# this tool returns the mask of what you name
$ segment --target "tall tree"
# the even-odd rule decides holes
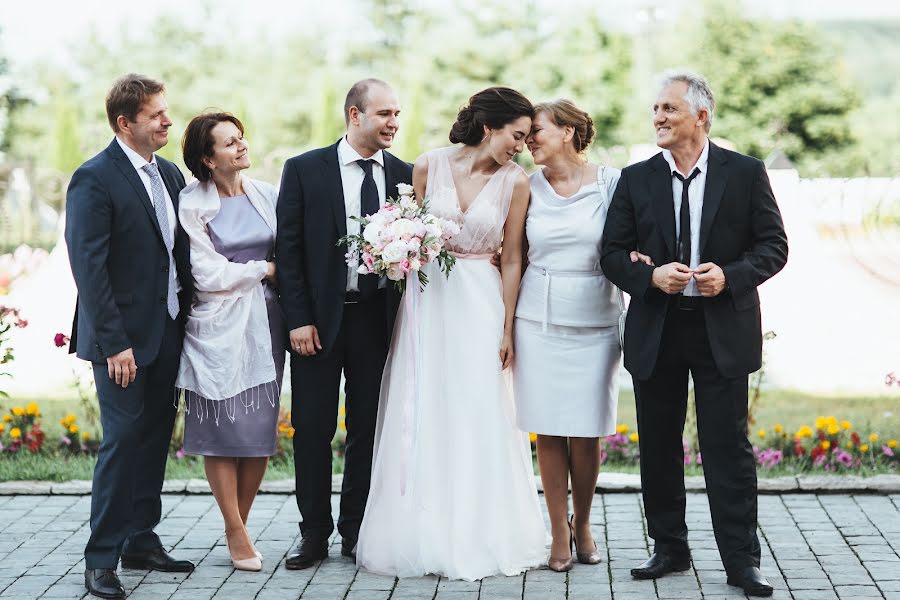
[[[732,139],[742,151],[763,158],[775,149],[780,149],[796,163],[803,164],[844,150],[856,143],[849,114],[861,104],[858,93],[823,34],[812,26],[793,21],[779,22],[745,19],[729,5],[719,2],[708,3],[692,61],[709,77],[717,98],[714,134]]]

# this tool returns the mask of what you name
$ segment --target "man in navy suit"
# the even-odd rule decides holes
[[[397,196],[397,183],[411,184],[412,166],[387,152],[399,127],[400,104],[394,91],[384,81],[369,79],[355,83],[346,97],[344,109],[347,132],[337,143],[289,159],[285,164],[277,207],[278,227],[275,256],[282,305],[290,331],[292,399],[297,500],[302,519],[300,526],[303,541],[284,563],[288,569],[303,569],[326,557],[328,539],[334,528],[331,512],[332,439],[335,434],[341,373],[346,377],[345,395],[347,442],[338,529],[342,536],[342,555],[352,557],[368,495],[380,384],[400,295],[376,275],[362,275],[345,263],[346,245],[336,245],[341,236],[359,231],[359,223],[349,217],[376,213],[386,196]]]
[[[104,598],[125,598],[125,591],[115,571],[121,557],[124,568],[192,571],[192,562],[175,560],[167,554],[154,530],[161,517],[161,494],[170,439],[176,413],[174,384],[181,353],[184,320],[192,295],[188,241],[177,220],[177,196],[186,183],[177,166],[153,154],[167,143],[170,124],[162,82],[129,73],[116,81],[106,99],[107,117],[116,136],[107,148],[77,168],[67,191],[65,237],[78,296],[70,350],[93,364],[103,435],[93,479],[91,509],[91,535],[85,549],[85,585],[93,595]]]
[[[601,266],[608,279],[631,295],[624,335],[624,362],[633,377],[638,421],[643,499],[649,534],[656,542],[652,557],[631,572],[636,579],[648,579],[690,569],[682,445],[690,373],[694,383],[698,435],[714,533],[729,583],[750,595],[769,596],[773,590],[760,571],[760,545],[757,535],[757,487],[755,459],[747,435],[748,375],[760,368],[762,344],[760,302],[757,287],[780,271],[787,261],[788,247],[782,219],[762,161],[721,148],[708,139],[715,106],[713,94],[704,78],[689,72],[671,72],[664,78],[652,113],[660,154],[624,169],[611,203],[603,235]],[[655,263],[633,262],[629,255],[636,248]]]

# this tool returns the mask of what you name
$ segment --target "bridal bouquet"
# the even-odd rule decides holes
[[[445,243],[460,232],[459,225],[452,221],[440,218],[428,213],[426,204],[419,206],[415,200],[413,186],[402,183],[397,185],[399,198],[388,198],[378,212],[367,217],[351,217],[360,223],[360,234],[343,236],[337,244],[348,244],[347,265],[352,265],[359,261],[358,273],[386,275],[401,291],[405,291],[407,275],[415,273],[423,290],[428,281],[427,275],[421,270],[423,266],[434,260],[438,262],[441,270],[448,276],[456,260],[444,247]]]

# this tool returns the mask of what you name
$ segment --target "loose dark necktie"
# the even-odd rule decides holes
[[[678,261],[689,267],[691,263],[691,232],[690,217],[689,194],[689,186],[692,181],[701,171],[696,167],[691,174],[686,180],[678,171],[673,171],[673,175],[683,183],[682,189],[680,213],[680,228],[678,240]]]
[[[361,187],[361,216],[368,216],[377,213],[380,203],[378,191],[373,175],[373,160],[369,159],[363,159],[356,161],[364,172],[364,176]],[[374,274],[358,275],[358,288],[361,296],[365,297],[370,296],[378,289],[378,276]]]
[[[179,303],[176,291],[175,278],[175,268],[173,254],[174,243],[170,229],[162,180],[158,170],[158,166],[154,163],[148,163],[141,168],[150,176],[153,206],[169,258],[168,281],[168,286],[166,302],[169,315],[174,320],[179,312]]]

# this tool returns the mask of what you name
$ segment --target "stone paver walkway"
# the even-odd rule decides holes
[[[298,512],[292,495],[260,495],[251,516],[250,530],[264,558],[264,570],[258,574],[233,571],[222,538],[223,523],[211,495],[164,495],[164,519],[156,531],[179,558],[193,559],[199,567],[191,575],[119,570],[132,599],[203,599],[406,600],[544,600],[557,599],[586,600],[709,599],[744,598],[737,588],[727,587],[712,534],[706,495],[688,494],[688,515],[694,569],[653,582],[637,582],[630,577],[629,570],[649,555],[639,495],[630,493],[596,495],[591,516],[595,535],[607,558],[600,566],[577,565],[568,575],[540,569],[515,577],[493,577],[477,582],[450,581],[437,577],[397,580],[359,571],[350,560],[339,556],[339,538],[334,537],[329,560],[305,571],[286,571],[281,562],[296,541]],[[793,494],[760,496],[760,524],[764,572],[776,587],[775,598],[826,600],[840,598],[900,598],[900,495],[835,495]],[[88,535],[89,496],[8,496],[0,498],[0,598],[84,598],[82,550]]]

